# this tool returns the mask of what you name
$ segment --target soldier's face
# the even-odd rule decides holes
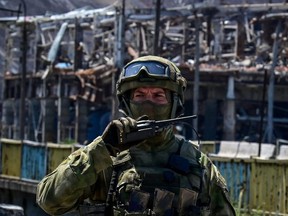
[[[135,89],[133,93],[132,94],[132,101],[136,102],[140,102],[149,101],[153,103],[161,105],[168,104],[168,100],[164,89],[163,88],[153,87],[140,87],[136,89]]]
[[[167,95],[169,95],[167,90],[157,87],[139,87],[132,92],[130,103],[130,107],[132,115],[135,119],[141,116],[146,115],[151,119],[158,120],[162,120],[166,119],[170,117],[171,109],[171,105],[170,100]]]

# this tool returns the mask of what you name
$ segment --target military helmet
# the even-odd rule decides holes
[[[130,90],[145,86],[158,87],[170,90],[173,94],[172,95],[172,103],[171,118],[176,117],[183,114],[184,92],[186,88],[187,83],[185,78],[181,74],[181,72],[177,66],[172,62],[164,58],[157,56],[148,55],[133,60],[124,66],[121,72],[118,80],[116,86],[117,95],[119,102],[119,109],[127,115],[131,115],[129,108],[129,102],[130,98],[127,94]]]

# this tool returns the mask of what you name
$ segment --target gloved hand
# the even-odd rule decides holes
[[[140,141],[128,143],[123,143],[123,141],[122,137],[123,137],[128,133],[137,131],[137,121],[147,119],[147,116],[143,116],[136,120],[130,117],[121,117],[120,119],[111,121],[105,129],[102,135],[102,138],[105,143],[107,148],[112,156],[116,156],[117,152],[120,152],[128,149],[132,146],[137,145]]]

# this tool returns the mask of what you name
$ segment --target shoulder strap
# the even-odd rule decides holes
[[[105,215],[113,215],[113,207],[115,204],[117,198],[116,196],[116,192],[117,188],[118,178],[122,170],[126,169],[129,167],[131,167],[131,162],[130,164],[131,157],[129,151],[127,150],[128,151],[124,151],[117,155],[117,157],[112,159],[113,161],[112,174],[109,188],[106,201]]]

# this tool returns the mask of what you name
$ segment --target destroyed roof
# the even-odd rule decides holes
[[[24,0],[25,3],[27,8],[27,15],[30,16],[39,15],[43,15],[47,14],[47,15],[67,13],[67,12],[80,8],[88,8],[93,9],[107,7],[117,1],[115,0],[92,0],[94,1],[88,0],[59,0],[55,1],[53,0],[37,1],[36,5],[34,0]],[[16,0],[9,1],[5,0],[1,0],[0,3],[0,8],[5,9],[15,10],[16,11],[23,8],[24,7],[19,8],[22,2],[21,0],[15,1]],[[0,16],[3,17],[16,16],[16,14],[11,13],[11,11],[0,10]]]
[[[60,0],[56,1],[52,0],[38,1],[36,5],[34,0],[24,0],[27,8],[27,16],[44,15],[51,15],[67,13],[74,10],[81,8],[87,8],[93,9],[102,8],[106,7],[110,5],[120,5],[124,1],[127,9],[155,9],[156,0],[137,0],[139,1],[131,0],[80,0]],[[191,9],[199,7],[203,7],[237,5],[242,5],[242,7],[265,6],[277,5],[279,4],[286,5],[286,1],[282,0],[218,0],[175,0],[171,1],[161,1],[161,7],[167,9],[177,8],[182,10],[187,9],[191,10]],[[16,16],[11,11],[21,10],[20,6],[22,1],[15,1],[0,0],[0,17],[5,17]]]
[[[263,68],[266,64],[270,64],[272,59],[272,50],[273,40],[267,41],[260,39],[259,34],[267,34],[266,39],[275,32],[264,31],[253,23],[261,21],[261,16],[266,19],[272,17],[286,16],[286,14],[272,8],[268,13],[263,7],[273,6],[286,5],[280,1],[271,1],[268,3],[263,0],[250,2],[263,13],[254,21],[253,15],[245,13],[241,10],[231,14],[221,20],[212,20],[212,30],[209,30],[205,19],[202,20],[201,33],[202,34],[201,41],[200,69],[208,71],[243,71],[251,73]],[[192,69],[195,65],[195,19],[193,9],[197,6],[207,9],[212,6],[220,10],[229,9],[228,4],[232,3],[240,5],[245,8],[247,1],[222,1],[218,0],[212,1],[163,1],[161,16],[161,51],[160,55],[168,58],[179,64],[184,64]],[[152,53],[154,29],[155,13],[155,0],[143,1],[139,1],[125,0],[127,21],[126,44],[128,51],[133,49],[134,56]],[[75,10],[60,14],[35,16],[28,16],[26,20],[31,21],[43,22],[57,20],[65,22],[66,19],[92,17],[97,13],[111,14],[111,17],[97,18],[97,32],[94,32],[95,38],[104,36],[102,42],[105,42],[108,47],[112,47],[110,43],[115,42],[115,34],[111,32],[115,24],[115,6],[120,6],[123,1],[114,1],[114,3],[102,8],[83,7]],[[285,41],[281,49],[284,50],[279,58],[280,62],[276,69],[282,73],[288,71],[285,66],[286,58]],[[88,24],[92,30],[94,24],[90,20]],[[236,19],[243,19],[238,27]],[[241,32],[242,39],[238,41],[238,37]],[[238,48],[239,43],[243,43],[241,49]],[[114,59],[110,52],[108,58]],[[201,13],[197,13],[197,18],[201,17]],[[23,21],[23,16],[17,21],[19,22]],[[143,41],[137,41],[141,35]],[[144,11],[136,11],[141,7]],[[253,9],[252,4],[247,10]],[[278,11],[276,15],[271,12]],[[45,28],[44,24],[39,28]],[[55,31],[58,25],[54,25]],[[208,15],[204,13],[202,17]],[[63,25],[58,22],[59,26]],[[141,43],[143,47],[139,47]],[[94,52],[90,51],[90,55]],[[73,25],[73,22],[68,23]]]

